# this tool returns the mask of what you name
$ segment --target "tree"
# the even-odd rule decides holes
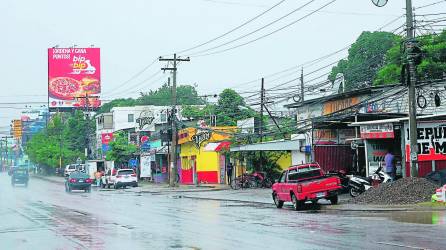
[[[417,69],[417,75],[419,80],[424,81],[422,80],[442,79],[446,71],[446,31],[444,31],[440,34],[431,34],[417,38],[418,42],[423,54],[423,59]],[[401,73],[402,65],[407,63],[406,56],[402,47],[405,44],[398,44],[391,48],[386,55],[385,65],[378,71],[377,76],[374,82],[374,85],[381,85],[399,83],[401,80]]]
[[[137,150],[137,146],[129,143],[127,138],[124,133],[120,132],[119,132],[115,134],[114,133],[114,138],[112,142],[110,142],[110,150],[106,152],[108,153],[106,155],[106,159],[110,161],[115,161],[115,164],[120,165],[127,164]]]
[[[83,115],[81,111],[74,114],[63,114],[63,113],[53,116],[48,125],[48,127],[33,136],[28,142],[25,148],[25,150],[31,161],[44,166],[47,168],[55,168],[59,166],[61,159],[62,161],[62,166],[69,163],[74,163],[77,158],[84,158],[83,150],[86,133],[81,128],[86,127],[78,122],[80,121],[87,122],[80,118],[80,115]],[[70,123],[75,123],[75,126]]]
[[[347,59],[341,60],[332,70],[328,78],[330,81],[334,81],[338,73],[342,73],[344,76],[346,90],[351,90],[356,88],[364,83],[371,85],[375,79],[376,73],[383,65],[384,63],[386,52],[396,44],[399,44],[400,37],[388,32],[363,32],[352,45],[349,50]]]
[[[215,110],[217,117],[217,122],[219,125],[232,126],[236,125],[237,120],[250,118],[256,115],[254,111],[250,108],[246,107],[244,100],[237,92],[231,89],[225,89],[220,93],[217,106],[216,106]]]
[[[102,113],[109,112],[114,107],[134,106],[141,105],[145,105],[166,106],[171,105],[171,97],[172,99],[171,87],[166,83],[156,90],[155,91],[151,90],[147,93],[141,92],[139,97],[135,99],[131,98],[123,99],[123,98],[112,100],[111,102],[103,104],[98,113]],[[199,96],[195,86],[187,85],[181,85],[177,87],[177,105],[202,105],[206,102]]]

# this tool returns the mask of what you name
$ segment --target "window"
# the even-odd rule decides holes
[[[167,114],[163,113],[161,113],[160,116],[160,122],[162,123],[166,123],[167,121]]]
[[[310,166],[308,167],[297,169],[293,169],[289,171],[288,177],[288,181],[291,182],[296,182],[301,179],[308,179],[316,177],[318,177],[321,175],[320,170],[319,168]]]
[[[279,179],[279,183],[284,183],[286,178],[286,172],[283,172],[280,178]]]
[[[134,122],[134,114],[128,114],[128,122]]]

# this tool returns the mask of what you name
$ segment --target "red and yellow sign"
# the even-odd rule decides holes
[[[100,72],[100,48],[50,48],[48,51],[48,91],[50,108],[67,108],[80,107],[82,108],[86,106],[96,108],[100,106],[99,94],[101,93]],[[86,96],[91,96],[87,100]]]
[[[182,144],[195,141],[196,137],[206,131],[209,132],[209,137],[207,136],[199,136],[203,138],[204,138],[206,137],[206,141],[213,142],[218,141],[222,141],[230,139],[232,134],[236,131],[237,127],[231,127],[227,126],[229,127],[214,127],[207,129],[188,128],[180,130],[178,133],[178,144]]]

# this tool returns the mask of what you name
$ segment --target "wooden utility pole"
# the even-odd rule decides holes
[[[260,129],[259,127],[260,142],[263,142],[263,113],[265,101],[264,99],[265,95],[264,84],[264,78],[262,78],[261,80],[261,84],[260,101]],[[263,151],[260,151],[260,171],[263,171]]]
[[[177,156],[177,132],[176,115],[177,111],[176,109],[177,103],[176,88],[177,80],[176,82],[177,72],[177,63],[181,61],[190,61],[190,58],[182,59],[178,58],[175,53],[173,58],[165,58],[159,57],[159,61],[173,62],[173,67],[169,67],[161,68],[161,70],[165,71],[167,70],[172,71],[172,97],[171,101],[172,109],[171,113],[172,131],[172,139],[171,143],[172,145],[171,150],[170,161],[169,182],[169,186],[173,187],[176,185],[177,169],[177,165],[176,163],[177,159],[176,154]]]
[[[301,101],[303,104],[304,100],[304,82],[303,67],[301,70],[300,85],[301,83]]]
[[[416,68],[413,56],[411,53],[408,53],[409,75],[408,83],[409,85],[408,91],[409,97],[409,118],[410,152],[410,174],[412,178],[418,176],[418,154],[417,135],[416,106],[416,95],[415,90],[417,81],[416,77]],[[406,46],[406,51],[410,51],[415,42],[414,39],[413,12],[412,14],[412,0],[406,0],[406,32],[407,37]]]

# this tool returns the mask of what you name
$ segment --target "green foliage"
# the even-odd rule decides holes
[[[420,80],[441,79],[446,71],[446,31],[443,31],[440,35],[432,34],[417,38],[420,47],[423,53],[424,57],[421,63],[417,68],[418,78]],[[401,48],[405,44],[397,44],[388,51],[386,55],[385,65],[378,72],[373,85],[381,85],[399,83],[401,78],[401,72],[402,64],[408,60],[403,60],[406,56],[406,55]]]
[[[251,151],[247,152],[238,152],[232,153],[232,156],[239,161],[246,162],[247,170],[251,172],[259,171],[266,172],[267,176],[274,179],[278,177],[281,173],[281,169],[277,162],[281,156],[287,153],[286,151],[264,151],[262,158],[260,151]],[[260,168],[261,164],[264,167]]]
[[[217,116],[217,126],[235,126],[238,120],[244,119],[256,116],[256,112],[250,108],[245,106],[246,105],[242,97],[235,91],[231,89],[226,89],[221,92],[217,104],[208,104],[203,107],[191,106],[187,106],[183,107],[182,115],[185,117],[197,120],[198,119],[202,119],[206,120],[209,125],[209,117],[211,114]]]
[[[399,43],[399,37],[389,32],[363,32],[354,43],[353,43],[348,52],[348,58],[345,60],[341,60],[332,70],[329,76],[329,80],[334,81],[338,73],[344,73],[346,91],[357,88],[360,84],[365,83],[371,85],[375,78],[376,72],[383,66],[386,52],[395,45]]]
[[[25,150],[31,161],[38,164],[54,168],[59,166],[60,160],[61,159],[62,166],[75,162],[77,158],[84,159],[84,150],[87,138],[87,122],[90,122],[84,119],[84,115],[80,110],[72,114],[63,113],[53,116],[46,129],[45,129],[33,136],[31,140],[27,144]],[[93,123],[89,125],[93,132],[94,127]]]
[[[114,139],[110,143],[110,149],[111,150],[107,151],[106,160],[113,161],[115,161],[115,164],[120,165],[127,164],[128,162],[136,152],[137,150],[137,146],[129,143],[125,133],[119,132],[114,134]]]
[[[171,87],[167,84],[161,85],[161,87],[154,91],[152,90],[146,93],[140,93],[140,97],[135,99],[131,98],[123,99],[116,99],[104,104],[99,111],[99,113],[103,113],[108,112],[114,107],[134,106],[141,105],[147,105],[164,106],[171,105]],[[205,101],[199,96],[195,86],[185,85],[181,85],[177,87],[177,103],[180,105],[200,105],[205,104]]]
[[[225,126],[235,126],[237,121],[237,120],[246,119],[255,116],[255,112],[251,109],[246,107],[246,105],[242,97],[235,91],[231,89],[225,89],[220,93],[217,106],[216,105],[215,111],[217,118],[217,124]]]

